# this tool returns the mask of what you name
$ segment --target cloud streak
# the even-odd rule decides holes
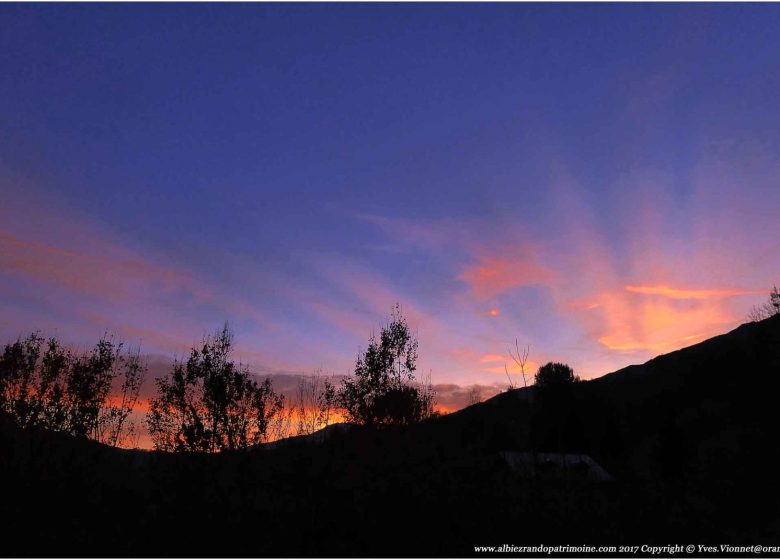
[[[682,289],[665,286],[637,286],[627,285],[624,289],[629,292],[646,295],[657,295],[672,299],[702,299],[723,298],[747,295],[755,295],[765,293],[761,290],[745,290],[723,289]]]
[[[476,298],[483,300],[487,300],[506,293],[516,288],[535,285],[543,285],[553,281],[554,273],[546,267],[527,260],[500,258],[502,257],[487,257],[480,260],[475,264],[467,266],[457,277],[466,283]]]

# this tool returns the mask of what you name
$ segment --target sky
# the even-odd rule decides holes
[[[107,330],[152,355],[177,356],[228,320],[236,333],[236,356],[261,374],[344,373],[399,302],[420,342],[419,370],[441,386],[505,386],[510,347],[530,345],[529,370],[549,361],[564,361],[588,379],[737,327],[780,279],[780,6],[769,4],[194,4],[3,4],[0,8],[0,335],[4,343],[36,328],[76,345],[92,344]]]

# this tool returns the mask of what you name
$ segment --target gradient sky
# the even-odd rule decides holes
[[[108,329],[150,353],[177,355],[228,319],[236,331],[239,357],[261,372],[345,372],[395,302],[400,302],[420,338],[420,367],[437,383],[503,385],[506,354],[514,339],[530,344],[532,365],[563,359],[584,377],[593,377],[727,330],[739,324],[780,278],[780,5],[758,5],[516,5],[497,4],[313,5],[203,4],[191,5],[1,5],[0,23],[0,337],[4,341],[35,328],[77,344],[88,344]]]

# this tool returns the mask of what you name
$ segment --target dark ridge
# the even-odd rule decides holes
[[[475,546],[510,544],[622,544],[715,543],[780,545],[780,479],[776,476],[780,383],[780,317],[775,317],[592,380],[575,384],[560,394],[521,389],[503,393],[485,402],[415,426],[380,430],[331,428],[325,432],[243,452],[186,455],[120,450],[58,434],[19,430],[6,418],[0,420],[0,509],[4,556],[328,556],[472,556]],[[527,460],[537,453],[553,462],[562,457],[581,457],[609,473],[608,482],[568,476],[522,477],[503,460],[508,456]]]

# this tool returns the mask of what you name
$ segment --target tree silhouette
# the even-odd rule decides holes
[[[473,385],[469,390],[467,394],[467,399],[468,407],[482,402],[482,396],[481,391],[479,386]]]
[[[177,360],[170,375],[156,379],[157,395],[151,402],[147,422],[154,445],[157,450],[212,452],[244,448],[266,441],[270,421],[283,407],[283,397],[274,392],[269,378],[259,384],[250,374],[247,368],[230,360],[233,343],[232,333],[226,323],[222,330],[204,340],[201,348],[193,348],[186,363]]]
[[[336,403],[336,391],[332,382],[327,378],[322,376],[321,372],[317,371],[312,375],[299,378],[293,403],[291,405],[296,422],[296,435],[308,435],[329,425],[331,421]]]
[[[510,348],[509,351],[510,356],[520,371],[523,382],[523,387],[527,388],[526,366],[527,366],[530,349],[530,345],[526,345],[521,350],[518,340],[515,338],[515,349]],[[505,373],[509,382],[508,390],[512,390],[517,388],[517,384],[513,381],[506,363],[504,365]]]
[[[367,349],[358,357],[353,375],[345,378],[338,394],[338,401],[344,409],[348,420],[365,425],[401,425],[415,423],[432,415],[434,393],[429,383],[422,384],[416,382],[415,373],[418,354],[418,344],[397,304],[392,311],[389,323],[382,329],[379,337],[371,335]]]
[[[754,306],[748,315],[748,320],[752,322],[760,321],[776,315],[780,315],[780,292],[776,286],[774,286],[770,293],[767,301],[760,305]]]
[[[557,388],[567,386],[575,382],[579,381],[579,377],[575,376],[572,368],[566,364],[553,362],[549,362],[539,368],[535,376],[535,383],[537,387],[544,388]]]
[[[535,449],[559,452],[571,452],[580,447],[582,438],[581,418],[575,408],[572,388],[579,380],[571,367],[564,363],[550,362],[539,368],[535,376],[535,386],[538,398],[534,399],[532,410],[532,436]]]
[[[79,437],[87,437],[112,445],[126,444],[135,432],[135,425],[129,419],[137,402],[140,389],[146,370],[140,359],[140,352],[125,351],[123,343],[117,343],[106,335],[87,353],[77,354],[65,349],[54,337],[46,341],[37,332],[5,346],[0,357],[0,410],[8,413],[21,428],[37,427],[67,433]]]

